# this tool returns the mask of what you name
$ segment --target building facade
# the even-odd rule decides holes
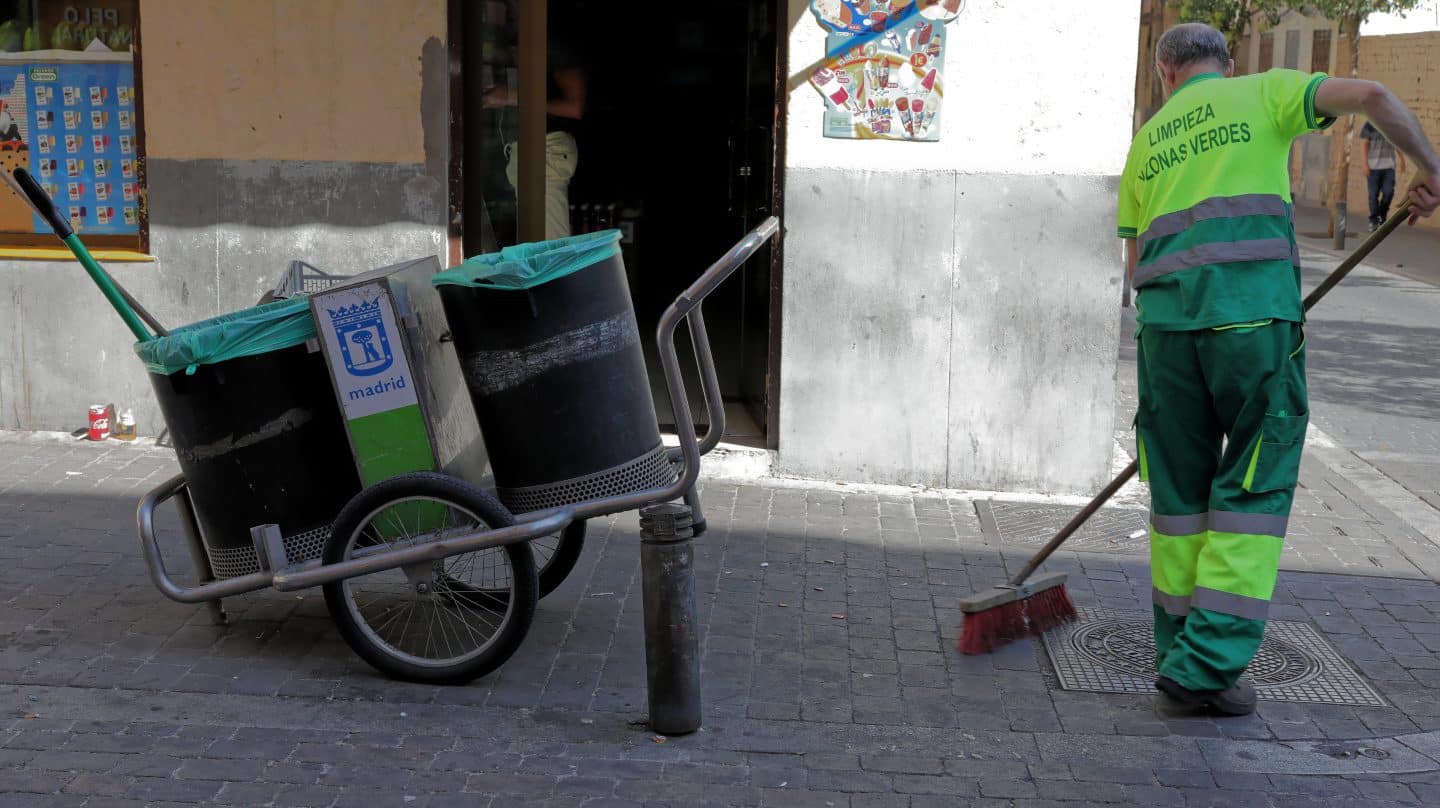
[[[821,98],[807,87],[790,96],[788,107],[779,461],[781,469],[806,476],[1013,490],[1090,491],[1105,481],[1113,441],[1113,397],[1122,274],[1114,223],[1117,188],[1132,130],[1134,65],[1129,48],[1094,47],[1138,30],[1138,4],[1058,4],[1040,26],[1024,3],[970,2],[948,32],[946,110],[964,110],[947,121],[942,141],[928,144],[823,139]],[[792,0],[791,70],[821,50],[820,30],[803,18],[804,2]],[[884,227],[835,227],[840,222],[874,222],[877,214]]]
[[[639,188],[590,209],[597,222],[627,226],[627,260],[650,286],[683,285],[764,213],[782,216],[782,240],[737,282],[733,300],[719,302],[711,337],[738,346],[733,364],[717,348],[729,396],[746,405],[783,473],[821,478],[970,488],[1076,493],[1097,489],[1110,470],[1122,266],[1114,226],[1115,192],[1133,124],[1135,71],[1129,43],[1140,22],[1138,3],[1060,4],[1037,26],[1029,9],[996,0],[969,0],[947,29],[947,121],[937,143],[827,138],[822,95],[789,79],[824,53],[808,0],[776,0],[751,8],[733,40],[721,40],[704,20],[681,18],[642,86],[623,56],[645,45],[617,27],[610,61],[591,62],[596,116],[583,137],[572,202],[603,198],[607,185]],[[294,259],[344,275],[430,254],[448,265],[475,249],[473,234],[504,220],[493,187],[487,209],[457,202],[479,173],[503,177],[503,136],[480,118],[474,89],[512,81],[474,52],[514,4],[487,3],[481,23],[461,23],[464,4],[450,0],[334,0],[273,4],[136,0],[135,81],[143,126],[142,230],[134,247],[110,242],[109,270],[165,324],[181,324],[254,305]],[[82,423],[88,404],[112,402],[134,410],[144,434],[163,426],[130,336],[74,262],[17,236],[13,250],[0,252],[0,429],[68,430]],[[731,96],[712,94],[730,75],[742,75]],[[653,171],[643,182],[619,175]]]
[[[1363,35],[1359,41],[1360,76],[1380,82],[1390,89],[1415,112],[1432,143],[1440,143],[1440,29],[1413,33],[1388,35]],[[1349,174],[1348,196],[1351,221],[1363,223],[1367,185],[1362,154],[1358,138],[1359,126],[1357,122],[1357,140],[1353,148]],[[1397,174],[1397,197],[1415,171],[1412,163],[1405,174]],[[1418,227],[1440,231],[1440,222],[1434,216],[1419,220]]]
[[[447,106],[446,17],[444,3],[353,3],[336,0],[283,4],[209,3],[201,7],[179,0],[141,0],[137,73],[144,132],[142,207],[149,213],[145,249],[114,250],[104,262],[112,275],[170,328],[256,304],[293,259],[338,273],[355,272],[418,256],[443,253],[446,244]],[[83,423],[88,404],[111,403],[134,410],[142,432],[155,435],[162,426],[146,373],[131,349],[133,338],[63,247],[50,256],[17,258],[14,248],[0,257],[0,429],[70,430]]]

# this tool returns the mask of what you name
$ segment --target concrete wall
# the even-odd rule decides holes
[[[940,142],[931,144],[822,139],[822,98],[808,85],[791,93],[788,111],[779,467],[789,473],[837,479],[1056,492],[1093,492],[1108,476],[1122,269],[1114,230],[1115,192],[1131,134],[1138,4],[1063,4],[1048,9],[1042,23],[1025,4],[972,0],[947,30],[945,128]],[[823,51],[823,33],[800,0],[791,0],[790,69],[799,70]],[[1125,47],[1095,47],[1119,39]]]
[[[1362,36],[1360,40],[1360,76],[1383,83],[1415,111],[1432,143],[1440,142],[1440,31],[1383,36]],[[1368,214],[1367,189],[1361,140],[1358,133],[1364,122],[1357,119],[1354,129],[1347,196],[1351,222],[1364,223],[1364,217]],[[1407,162],[1407,172],[1397,176],[1397,196],[1414,174],[1415,166]],[[1420,220],[1419,226],[1440,232],[1440,216]]]
[[[220,0],[199,5],[182,0],[141,0],[142,69],[152,264],[112,264],[112,273],[167,324],[178,325],[254,304],[292,259],[304,259],[331,272],[354,273],[408,258],[444,254],[448,128],[448,76],[444,0],[308,0],[304,3],[255,3]],[[108,401],[135,409],[143,433],[162,428],[143,369],[131,352],[128,332],[74,263],[0,261],[0,429],[69,429],[83,423],[87,404]]]

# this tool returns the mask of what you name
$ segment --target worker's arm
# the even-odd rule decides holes
[[[1126,277],[1133,279],[1134,272],[1138,262],[1137,243],[1137,239],[1133,238],[1126,238],[1122,240],[1123,242],[1126,259]]]
[[[1362,138],[1362,164],[1365,176],[1369,176],[1370,172],[1369,163],[1370,141],[1369,138]]]
[[[1313,103],[1318,116],[1331,117],[1347,114],[1364,114],[1375,127],[1403,153],[1416,163],[1418,172],[1408,194],[1414,212],[1410,219],[1412,225],[1420,216],[1430,216],[1440,205],[1440,158],[1426,136],[1415,114],[1389,90],[1379,83],[1359,79],[1329,78],[1320,83]]]
[[[565,69],[555,72],[554,80],[560,92],[560,97],[547,102],[546,109],[547,115],[575,119],[582,119],[586,97],[586,86],[583,73],[577,69]],[[504,85],[487,90],[482,97],[482,107],[493,108],[518,105],[518,98]]]

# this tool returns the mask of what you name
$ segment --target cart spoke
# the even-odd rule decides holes
[[[451,642],[451,629],[448,625],[451,619],[445,597],[441,594],[437,593],[432,599],[433,614],[439,625],[440,634],[445,644],[446,650],[450,658],[457,656]],[[459,632],[455,630],[455,636],[464,646],[464,638],[460,636]]]
[[[477,608],[492,613],[498,613],[502,614],[508,609],[509,603],[508,599],[499,597],[490,592],[479,590],[472,592],[467,592],[457,598],[463,605],[469,608],[479,616],[481,615]],[[488,599],[488,603],[494,603],[493,607],[487,604],[487,601],[481,599]]]
[[[403,613],[406,617],[405,625],[409,624],[409,617],[413,612],[415,605],[414,600],[406,601],[406,607],[403,612],[398,612],[393,616],[380,628],[375,630],[377,634],[392,625]]]
[[[465,630],[469,634],[470,638],[474,643],[475,647],[482,647],[488,638],[477,635],[471,622],[465,619],[465,616],[453,599],[446,597],[444,600],[444,606],[447,610],[447,614],[453,614],[454,618]],[[487,627],[496,628],[491,626],[487,623]]]
[[[476,608],[473,601],[476,596],[469,593],[465,593],[455,597],[454,600],[456,607],[474,615],[481,622],[491,629],[498,630],[498,625],[486,618],[485,611],[488,611],[493,614],[497,612],[503,613],[504,609],[489,609],[481,610]],[[508,603],[504,603],[505,607],[508,608]]]

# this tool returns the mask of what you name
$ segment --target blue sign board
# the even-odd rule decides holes
[[[136,234],[139,226],[138,130],[132,64],[127,62],[84,62],[76,63],[31,63],[0,66],[0,150],[28,151],[29,170],[45,188],[78,232],[97,234]],[[47,234],[51,230],[40,217],[34,216],[34,232]]]

